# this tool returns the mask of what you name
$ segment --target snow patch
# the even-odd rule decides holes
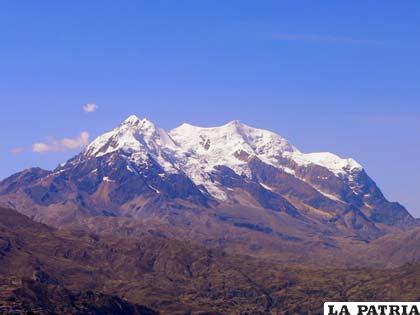
[[[260,185],[266,189],[266,190],[273,191],[273,190],[270,186],[266,185],[265,184],[260,182]]]
[[[156,192],[156,193],[160,194],[161,192],[157,189],[153,187],[150,185],[147,186]]]
[[[298,151],[293,152],[284,154],[289,157],[300,166],[307,166],[313,164],[321,166],[326,168],[332,172],[336,175],[340,175],[347,174],[354,170],[363,170],[362,166],[353,159],[343,159],[336,155],[328,152],[312,153],[302,153]]]

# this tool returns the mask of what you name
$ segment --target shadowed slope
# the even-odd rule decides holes
[[[60,301],[55,300],[55,294],[59,294],[60,299],[74,299],[74,304],[79,306],[97,304],[112,308],[115,303],[126,303],[102,294],[115,295],[128,300],[126,307],[133,308],[133,303],[144,304],[165,314],[181,314],[204,311],[220,314],[262,314],[273,312],[300,314],[317,314],[321,312],[323,302],[327,300],[374,300],[378,299],[401,300],[413,300],[420,297],[420,292],[415,283],[420,280],[420,269],[416,264],[386,271],[363,269],[318,269],[281,265],[238,255],[228,255],[221,251],[159,237],[141,237],[135,240],[103,237],[81,231],[59,231],[31,220],[10,209],[0,209],[0,271],[3,276],[2,288],[18,289],[12,296],[26,303],[40,305],[47,308],[61,307]],[[385,290],[383,283],[392,283],[396,278],[405,283],[399,290]],[[15,279],[18,283],[24,279],[21,285],[10,284],[10,279]],[[80,292],[94,291],[96,293],[76,293]]]

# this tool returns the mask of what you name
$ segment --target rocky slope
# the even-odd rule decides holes
[[[96,315],[100,314],[131,315],[156,315],[159,313],[146,307],[128,302],[115,296],[111,296],[90,291],[82,292],[72,292],[57,284],[44,283],[43,281],[28,279],[22,279],[12,276],[0,276],[0,314],[35,314],[42,315],[65,314],[77,314]]]
[[[9,310],[32,310],[42,314],[59,313],[108,314],[154,314],[153,309],[165,314],[321,314],[323,302],[328,300],[341,301],[368,301],[385,300],[414,301],[420,299],[420,291],[416,284],[420,279],[420,267],[416,264],[389,270],[360,268],[352,269],[312,268],[274,263],[267,260],[228,254],[221,250],[210,249],[187,242],[176,241],[156,236],[129,238],[107,237],[81,231],[58,230],[35,222],[13,210],[0,208],[0,307]],[[386,257],[361,256],[353,255],[352,260],[374,259],[384,262]],[[372,251],[372,244],[364,244],[359,253]]]

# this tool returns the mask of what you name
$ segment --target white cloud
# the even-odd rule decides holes
[[[66,151],[79,149],[85,147],[89,142],[89,133],[86,131],[82,131],[78,136],[74,138],[70,138],[56,139],[53,137],[51,137],[45,142],[34,143],[32,146],[32,152],[38,153],[57,152],[62,152]]]
[[[97,110],[98,106],[94,103],[88,103],[84,105],[82,106],[84,107],[82,107],[84,111],[89,113],[94,112]]]

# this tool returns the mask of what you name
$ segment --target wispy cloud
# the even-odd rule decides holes
[[[85,112],[89,113],[94,112],[96,111],[98,107],[97,104],[93,103],[88,103],[84,105],[82,106],[84,107],[82,107]]]
[[[15,147],[10,150],[12,154],[19,154],[24,152],[25,150],[24,148],[20,147]]]
[[[79,149],[85,147],[89,142],[89,133],[86,131],[82,131],[77,137],[73,138],[69,138],[57,139],[53,137],[49,137],[46,142],[33,143],[32,148],[32,152],[38,153],[57,152],[62,152],[66,151]]]
[[[367,39],[361,39],[348,37],[334,36],[325,35],[303,34],[299,34],[282,33],[278,34],[271,35],[273,40],[282,41],[295,41],[306,42],[331,43],[354,44],[358,44],[379,45],[385,45],[390,44],[390,42],[377,40]]]

